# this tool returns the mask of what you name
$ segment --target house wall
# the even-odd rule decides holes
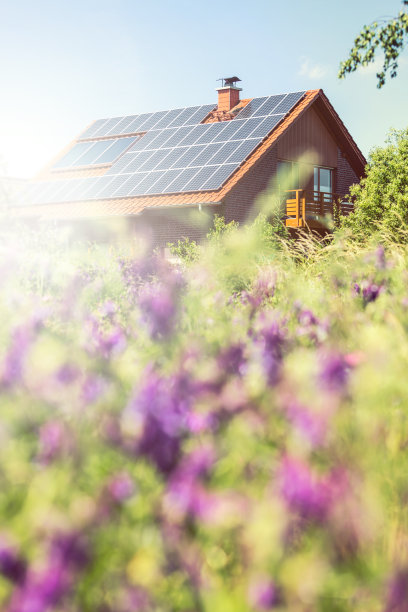
[[[224,199],[222,212],[227,222],[235,220],[242,224],[245,221],[256,216],[259,211],[256,200],[268,188],[272,189],[276,188],[277,149],[273,146],[259,161],[237,184]]]
[[[334,139],[316,112],[313,108],[309,108],[283,135],[279,140],[277,144],[277,153],[278,159],[296,161],[302,158],[313,165],[325,166],[336,169],[338,160],[337,149],[337,145]]]
[[[165,247],[170,242],[176,242],[180,239],[186,237],[197,242],[202,242],[213,222],[214,213],[222,214],[219,206],[203,206],[201,211],[196,207],[185,207],[161,209],[147,209],[141,214],[129,220],[133,231],[135,234],[150,243],[154,247]]]
[[[348,161],[339,147],[337,153],[338,156],[336,177],[335,192],[343,196],[348,192],[351,185],[354,184],[359,183],[359,179],[351,167]]]

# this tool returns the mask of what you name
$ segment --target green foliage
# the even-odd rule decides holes
[[[174,256],[178,258],[186,263],[191,263],[198,260],[200,253],[200,248],[198,244],[194,240],[190,240],[187,236],[183,238],[178,240],[177,243],[168,243],[167,246],[170,250],[170,253]]]
[[[401,10],[399,14],[394,18],[372,23],[371,25],[365,26],[355,40],[354,45],[350,52],[348,59],[340,64],[339,78],[343,78],[349,73],[354,72],[359,66],[366,66],[374,61],[377,51],[381,50],[384,55],[384,60],[382,70],[376,75],[378,80],[377,87],[381,88],[385,83],[387,72],[393,78],[397,75],[398,63],[398,58],[406,46],[408,39],[408,14],[405,10]],[[408,7],[408,0],[403,0],[403,5]]]
[[[206,236],[207,240],[213,245],[221,244],[221,242],[239,228],[239,223],[234,220],[226,224],[224,217],[217,214],[214,215],[213,225],[208,232]]]
[[[352,187],[351,194],[355,201],[355,211],[347,217],[342,219],[342,226],[349,228],[358,236],[366,237],[380,228],[396,240],[406,240],[406,233],[408,229],[408,129],[398,131],[392,131],[387,140],[386,146],[376,148],[371,152],[367,169],[367,174],[360,184]]]

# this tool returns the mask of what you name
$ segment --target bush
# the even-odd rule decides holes
[[[385,231],[396,240],[405,242],[407,238],[408,222],[408,129],[398,131],[392,131],[385,147],[375,149],[371,152],[367,169],[367,174],[360,184],[352,187],[351,195],[355,203],[355,211],[347,217],[343,218],[342,226],[351,229],[354,234],[364,238],[368,237],[375,231],[380,230]]]
[[[339,235],[325,247],[304,237],[294,261],[291,248],[274,249],[266,220],[259,218],[251,227],[226,229],[221,220],[216,223],[217,240],[202,249],[200,260],[181,269],[147,252],[133,257],[97,246],[88,250],[20,232],[1,234],[0,351],[0,521],[0,608],[8,612],[78,610],[85,612],[253,612],[270,609],[331,611],[405,610],[408,567],[405,551],[407,539],[408,341],[407,245],[394,245],[390,251],[346,242]]]

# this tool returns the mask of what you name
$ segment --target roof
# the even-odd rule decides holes
[[[362,176],[366,160],[321,89],[242,100],[226,116],[211,105],[206,105],[147,114],[97,120],[82,133],[30,184],[13,213],[18,216],[64,218],[121,215],[136,215],[148,208],[183,206],[201,204],[219,204],[242,178],[312,104],[342,147],[357,175]]]

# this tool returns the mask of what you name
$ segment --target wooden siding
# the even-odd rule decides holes
[[[277,146],[277,151],[278,159],[296,161],[310,152],[313,156],[310,162],[316,165],[325,166],[332,168],[337,168],[338,152],[337,144],[319,116],[313,108],[309,108],[287,131],[279,140]]]

